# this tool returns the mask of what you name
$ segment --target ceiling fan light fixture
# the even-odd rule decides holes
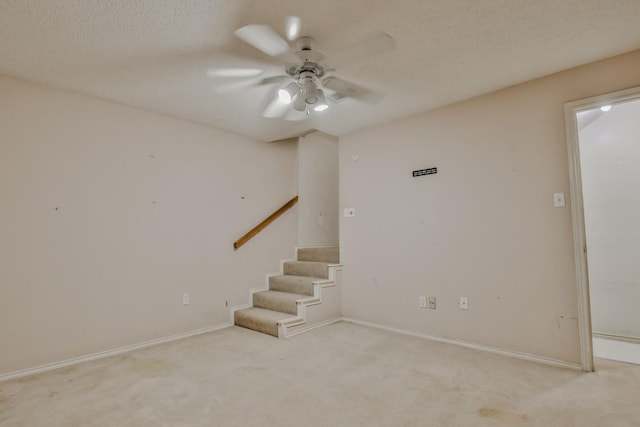
[[[306,77],[302,82],[301,87],[301,91],[304,95],[304,99],[307,104],[315,104],[318,100],[318,89],[313,79],[313,78]]]
[[[295,98],[293,108],[297,111],[305,111],[307,106],[304,96],[301,95],[303,94],[298,94]]]
[[[294,82],[290,82],[286,87],[279,89],[278,96],[281,101],[286,104],[290,104],[294,97],[298,93],[299,89],[298,85]]]
[[[328,105],[322,89],[317,89],[318,98],[317,102],[314,107],[314,111],[319,112],[325,111],[328,107]]]

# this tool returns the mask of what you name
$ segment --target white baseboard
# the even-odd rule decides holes
[[[592,332],[593,339],[594,338],[599,338],[607,340],[611,340],[631,343],[634,344],[639,344],[640,346],[640,338],[627,336],[614,335],[595,332]]]
[[[232,327],[232,322],[203,328],[118,348],[48,364],[0,375],[0,382],[6,381],[37,374],[74,365],[117,355],[153,346]],[[545,364],[555,366],[574,369],[581,369],[581,365],[533,355],[457,340],[448,339],[415,332],[399,328],[355,319],[347,317],[341,317],[323,322],[304,329],[293,332],[289,337],[334,323],[339,321],[343,321],[425,339],[464,347]]]
[[[0,375],[0,382],[11,380],[74,365],[117,355],[149,347],[174,341],[223,329],[233,326],[233,324],[225,323],[226,324],[217,325],[198,329],[170,336],[147,341],[110,350],[95,353],[40,366],[12,372],[6,374]]]
[[[288,334],[286,334],[284,338],[289,338],[299,334],[307,332],[311,330],[326,326],[343,320],[341,317],[336,317],[338,318],[331,319],[300,329],[297,330]]]
[[[506,350],[490,346],[482,345],[460,340],[448,339],[416,332],[395,327],[355,319],[347,317],[342,317],[342,320],[352,323],[398,333],[415,337],[426,339],[443,343],[451,344],[473,349],[526,360],[559,367],[582,370],[582,366],[578,363],[567,362],[519,352]]]
[[[612,339],[600,336],[593,335],[593,349],[594,357],[635,364],[640,364],[640,342],[633,339],[632,340],[626,339],[624,341],[619,339]]]

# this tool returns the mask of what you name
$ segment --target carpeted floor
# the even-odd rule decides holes
[[[636,426],[640,425],[640,366],[597,360],[597,372],[588,374],[568,369],[558,368],[374,329],[345,322],[340,322],[284,340],[236,327],[126,354],[0,384],[0,427],[93,427],[292,426]]]

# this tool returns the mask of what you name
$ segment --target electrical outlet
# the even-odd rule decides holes
[[[564,207],[565,205],[565,193],[563,192],[558,192],[560,193],[555,193],[553,194],[554,202],[554,207]]]
[[[183,302],[182,300],[183,305],[189,305],[190,301],[190,298],[189,293],[185,293],[184,295],[183,293]]]
[[[427,308],[427,298],[424,296],[419,296],[419,307],[422,308]]]
[[[462,310],[468,310],[468,298],[466,297],[460,297],[459,300],[459,308]]]
[[[436,309],[436,297],[428,297],[428,308],[431,309]]]

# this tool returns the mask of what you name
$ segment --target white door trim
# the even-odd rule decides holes
[[[622,102],[634,99],[640,98],[640,86],[628,89],[566,103],[564,107],[570,178],[570,197],[572,216],[575,266],[578,298],[578,321],[580,340],[582,370],[590,372],[594,370],[592,335],[588,274],[586,238],[582,186],[578,130],[576,115],[579,111],[596,108],[604,105]]]

